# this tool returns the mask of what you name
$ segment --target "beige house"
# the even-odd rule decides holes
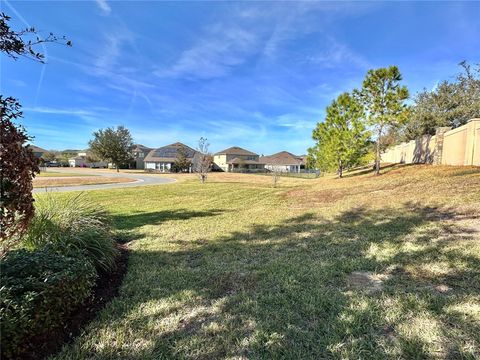
[[[260,157],[259,161],[265,164],[265,169],[272,171],[283,172],[292,172],[299,173],[303,169],[305,169],[305,157],[301,156],[297,156],[287,151],[283,151],[269,156],[264,156]]]
[[[259,161],[259,155],[245,149],[238,147],[231,147],[221,151],[214,154],[213,160],[215,165],[222,170],[228,172],[260,172],[264,171],[264,164]]]

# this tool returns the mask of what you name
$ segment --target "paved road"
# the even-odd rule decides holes
[[[49,171],[57,173],[58,171],[60,177],[62,172],[67,173],[79,173],[79,175],[95,175],[107,177],[116,177],[136,179],[134,182],[122,183],[100,184],[55,187],[41,188],[33,188],[34,193],[48,192],[53,191],[57,192],[74,191],[78,190],[82,191],[89,190],[93,190],[134,187],[163,184],[175,182],[177,180],[158,176],[138,173],[127,173],[103,172],[87,169],[77,170],[70,168],[55,168]]]

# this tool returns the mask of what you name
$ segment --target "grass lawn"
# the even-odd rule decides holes
[[[111,210],[122,240],[130,243],[129,269],[119,294],[71,345],[67,345],[55,359],[325,359],[367,359],[480,358],[480,169],[463,167],[397,166],[389,168],[382,176],[348,174],[341,180],[325,177],[313,180],[281,178],[277,188],[272,188],[270,177],[252,175],[212,174],[204,186],[191,175],[177,176],[181,181],[164,185],[90,192],[86,194]]]

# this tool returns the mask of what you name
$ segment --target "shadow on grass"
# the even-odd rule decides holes
[[[224,358],[281,358],[285,359],[322,358],[382,359],[387,358],[474,358],[478,355],[480,327],[476,317],[464,311],[464,304],[473,303],[480,295],[480,262],[477,256],[468,253],[466,242],[475,240],[476,231],[459,223],[476,217],[457,214],[453,209],[407,205],[400,209],[369,210],[360,208],[345,212],[333,219],[323,219],[312,213],[293,218],[277,226],[255,225],[245,232],[234,232],[217,239],[202,239],[177,251],[134,251],[131,256],[131,264],[120,297],[108,308],[91,336],[95,339],[101,333],[121,334],[127,338],[121,341],[110,341],[94,348],[77,342],[74,355],[101,358],[184,358],[201,359]],[[354,270],[385,275],[383,287],[377,291],[350,287],[348,277]],[[154,220],[181,219],[186,215],[168,215],[162,212],[115,219],[133,228]],[[64,352],[64,359],[73,354]]]
[[[351,172],[348,172],[343,175],[344,178],[354,177],[369,174],[374,174],[374,169],[371,165],[362,169],[355,169]],[[394,163],[390,164],[382,165],[380,169],[380,174],[383,174],[390,171],[394,169],[399,169],[416,165],[419,165],[417,164],[392,164]]]
[[[117,230],[117,241],[123,244],[137,239],[143,237],[142,233],[130,231],[145,225],[158,225],[166,221],[179,220],[187,220],[193,218],[217,216],[226,211],[221,209],[212,209],[204,211],[195,211],[184,209],[180,209],[176,210],[167,210],[151,212],[138,212],[127,215],[113,215],[113,221]]]

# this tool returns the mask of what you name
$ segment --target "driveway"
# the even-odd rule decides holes
[[[58,173],[60,178],[61,173],[79,173],[79,175],[91,175],[109,177],[118,177],[135,179],[136,181],[125,183],[98,184],[54,187],[33,188],[33,193],[37,193],[54,191],[56,192],[75,191],[98,190],[105,189],[124,188],[172,183],[176,181],[175,179],[160,177],[161,176],[150,175],[139,173],[129,173],[119,172],[121,173],[106,171],[100,171],[93,169],[57,168],[50,168],[47,171]]]

